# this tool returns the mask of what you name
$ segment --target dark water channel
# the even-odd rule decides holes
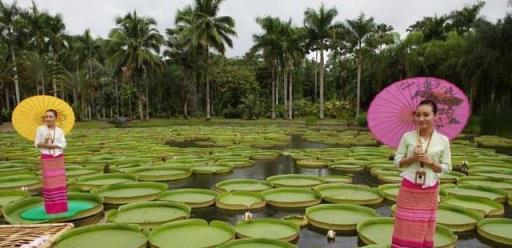
[[[255,165],[247,168],[237,168],[231,174],[221,175],[194,175],[186,179],[169,183],[171,189],[190,187],[197,188],[213,188],[217,182],[227,179],[242,178],[250,178],[263,180],[267,177],[275,175],[292,173],[301,174],[320,175],[318,176],[337,174],[341,175],[341,173],[327,169],[307,169],[294,166],[294,160],[289,156],[280,156],[276,160],[256,161]],[[301,248],[318,248],[330,247],[350,248],[364,245],[357,239],[357,233],[339,234],[334,242],[327,243],[326,231],[318,230],[311,226],[307,226],[301,230],[297,245]],[[194,209],[191,218],[201,218],[209,221],[214,220],[221,220],[234,224],[242,219],[244,212],[227,212],[213,207]],[[255,218],[279,218],[289,215],[304,215],[304,208],[296,209],[282,209],[268,206],[263,209],[252,212]],[[476,231],[471,233],[459,234],[456,247],[471,248],[481,248],[492,247],[481,242],[476,236]],[[354,184],[364,184],[374,187],[378,185],[377,179],[366,171],[354,174],[352,178]],[[318,143],[306,141],[297,136],[293,136],[291,144],[287,147],[294,148],[323,148],[328,146]],[[380,216],[391,216],[390,202],[385,202],[376,208]],[[506,209],[506,217],[512,218],[512,209],[507,204]],[[194,146],[193,141],[186,145]]]

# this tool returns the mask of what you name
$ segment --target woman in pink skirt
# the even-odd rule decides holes
[[[416,130],[405,133],[402,137],[395,156],[395,166],[406,169],[401,174],[402,180],[397,200],[397,209],[392,239],[392,248],[429,248],[434,247],[434,239],[438,198],[438,190],[441,174],[451,172],[451,156],[449,139],[435,130],[435,118],[437,114],[437,104],[430,100],[424,100],[416,107],[415,116]]]
[[[37,129],[35,139],[35,146],[39,149],[41,156],[41,163],[43,182],[42,194],[44,199],[44,206],[47,214],[59,214],[66,213],[68,209],[67,194],[67,186],[64,162],[64,157],[63,150],[66,146],[66,142],[63,130],[55,125],[56,119],[58,115],[57,111],[52,109],[48,109],[43,117],[44,121],[44,125],[39,126]]]

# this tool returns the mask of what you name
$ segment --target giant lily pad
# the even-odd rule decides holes
[[[92,247],[119,248],[143,248],[147,246],[147,238],[139,226],[126,224],[115,224],[111,223],[109,224],[93,225],[69,230],[57,239],[55,243],[52,247],[57,248],[88,248]]]
[[[279,175],[267,177],[266,180],[270,182],[274,187],[313,187],[319,185],[323,183],[323,181],[320,177],[311,175],[293,174],[286,174],[284,175]]]
[[[87,207],[81,207],[77,209],[70,208],[71,213],[58,216],[59,217],[51,217],[46,215],[43,206],[43,199],[40,197],[31,197],[12,202],[6,204],[2,210],[6,221],[11,224],[19,224],[40,223],[49,222],[72,221],[93,216],[103,211],[103,198],[89,194],[83,193],[68,193],[68,204],[75,204]],[[22,216],[34,216],[33,213],[26,213],[30,211],[39,211],[40,214],[35,213],[39,217],[35,218],[30,217],[30,219],[25,218]]]
[[[268,182],[255,179],[229,179],[217,183],[215,186],[217,190],[222,192],[239,191],[248,191],[257,192],[262,191],[268,189],[272,187]]]
[[[144,166],[125,170],[126,173],[134,174],[139,180],[144,181],[165,181],[178,180],[190,177],[192,173],[190,169],[176,166],[172,166],[166,165],[168,166]]]
[[[232,192],[226,192],[219,195],[216,199],[216,205],[218,208],[230,210],[238,210],[257,209],[262,208],[266,205],[266,201],[260,193],[253,192],[237,191]]]
[[[477,225],[477,231],[480,236],[492,241],[498,243],[502,245],[512,246],[512,219],[504,218],[490,218],[479,221]]]
[[[493,217],[502,216],[504,213],[504,208],[503,204],[498,203],[486,198],[477,197],[471,196],[453,196],[449,195],[451,196],[446,196],[442,197],[442,202],[444,203],[461,207],[478,212],[485,215],[487,217]]]
[[[134,202],[146,201],[151,200],[157,199],[161,193],[168,189],[168,184],[149,182],[138,182],[136,183],[129,183],[110,185],[102,187],[98,189],[93,190],[92,193],[99,195],[104,197],[104,202],[110,204],[124,204]]]
[[[247,238],[249,239],[245,239],[233,240],[228,242],[222,245],[217,247],[218,248],[294,248],[298,247],[285,241],[272,239],[256,238]]]
[[[455,232],[459,232],[468,231],[472,230],[476,228],[476,223],[482,219],[483,219],[483,214],[457,206],[442,203],[438,205],[437,216],[437,223],[445,226]]]
[[[176,221],[162,225],[152,230],[149,235],[149,239],[151,247],[158,248],[194,248],[215,247],[235,238],[235,231],[233,227],[226,223],[218,221],[212,221],[209,225],[205,220],[199,219],[188,219],[190,220]]]
[[[218,195],[218,193],[214,191],[206,189],[183,188],[185,189],[177,189],[168,191],[161,193],[159,200],[165,201],[169,201],[185,203],[192,208],[198,208],[205,207],[215,204],[215,199]]]
[[[317,193],[310,189],[306,188],[277,188],[275,189],[270,189],[262,192],[262,194],[266,200],[268,204],[278,207],[306,207],[310,206],[315,205],[321,202],[321,198]]]
[[[172,221],[188,218],[191,210],[190,207],[182,203],[157,201],[149,201],[151,202],[132,203],[121,206],[117,209],[114,209],[107,212],[107,222],[121,223],[138,224],[144,227],[152,227]]]
[[[376,217],[360,222],[357,226],[357,230],[359,238],[366,244],[390,244],[391,242],[394,219],[389,217]],[[452,231],[445,227],[441,225],[437,225],[434,240],[434,247],[439,248],[449,248],[454,247],[457,238]]]
[[[120,184],[125,183],[136,182],[137,180],[136,176],[127,174],[119,173],[112,173],[110,174],[96,175],[79,177],[74,181],[73,185],[79,188],[84,191],[89,191],[93,189],[108,185]]]
[[[458,179],[458,183],[461,184],[467,184],[483,186],[492,187],[501,189],[509,191],[512,191],[512,184],[509,180],[490,178],[482,176],[468,176],[466,177],[462,177]]]
[[[323,229],[344,231],[355,230],[357,224],[362,221],[378,216],[375,210],[370,208],[351,204],[322,204],[306,208],[306,215],[310,224]]]
[[[379,185],[378,188],[383,195],[387,200],[394,201],[397,199],[400,187],[400,184],[385,184],[383,185]]]
[[[486,198],[495,201],[502,203],[506,201],[507,195],[507,191],[500,189],[492,187],[476,185],[464,184],[460,185],[442,185],[441,188],[440,193],[444,195],[454,195],[473,196]]]
[[[10,191],[24,189],[22,190],[27,191],[38,190],[41,186],[41,182],[39,177],[34,175],[13,175],[11,176],[1,177],[0,180],[0,191]]]
[[[339,184],[325,184],[323,185],[317,186],[313,189],[320,194],[323,200],[333,203],[349,203],[363,205],[372,205],[380,203],[384,200],[378,189],[372,189],[365,185]]]
[[[278,239],[282,240],[291,241],[298,237],[299,230],[299,226],[294,223],[287,221],[278,219],[264,218],[259,218],[240,222],[236,224],[236,232],[238,237],[245,238],[259,238]]]

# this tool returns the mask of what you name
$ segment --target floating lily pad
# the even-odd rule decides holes
[[[391,244],[392,233],[394,221],[394,219],[390,217],[376,217],[360,222],[357,226],[358,237],[366,244]],[[434,247],[439,248],[449,248],[454,247],[457,238],[452,231],[445,227],[441,225],[437,225],[434,240]]]
[[[132,203],[121,206],[117,209],[114,209],[107,212],[107,222],[121,223],[138,224],[143,227],[152,227],[172,221],[183,219],[187,219],[190,215],[191,208],[185,204],[176,202],[150,201],[151,202]]]
[[[155,248],[194,248],[215,247],[235,238],[235,231],[233,227],[226,223],[218,221],[212,221],[209,225],[205,220],[199,219],[188,219],[190,220],[177,221],[165,224],[155,228],[149,233],[149,239],[151,246]]]
[[[245,239],[233,240],[226,243],[222,245],[217,247],[218,248],[294,248],[298,247],[285,241],[272,239],[254,238],[248,238],[250,239]]]
[[[300,227],[304,227],[309,224],[307,217],[304,215],[288,215],[290,216],[286,216],[280,219],[288,221],[290,221],[294,223]]]
[[[469,176],[465,177],[462,177],[458,179],[458,183],[461,184],[468,184],[482,186],[492,187],[501,189],[509,191],[512,191],[512,184],[510,180],[500,179],[490,178],[482,176]]]
[[[250,159],[253,160],[269,160],[276,159],[282,153],[279,151],[259,151],[261,152],[257,152],[250,155]]]
[[[238,210],[257,209],[262,208],[266,205],[266,201],[260,193],[253,192],[237,191],[232,192],[226,192],[219,195],[216,199],[216,205],[218,208],[230,210]]]
[[[325,184],[323,185],[317,186],[313,189],[320,194],[323,200],[333,203],[347,203],[363,205],[372,205],[380,203],[384,200],[378,189],[372,189],[365,185],[338,184]]]
[[[275,189],[270,189],[262,192],[263,197],[264,197],[268,204],[278,207],[306,207],[310,206],[315,205],[321,202],[320,196],[314,191],[310,189],[306,188],[277,188]]]
[[[329,165],[329,168],[335,170],[345,172],[349,172],[353,173],[355,172],[359,172],[365,169],[365,162],[358,160],[337,160]]]
[[[335,230],[344,231],[355,230],[357,224],[362,221],[378,216],[375,210],[370,208],[351,204],[322,204],[306,208],[306,215],[310,224],[317,227],[328,230]]]
[[[328,166],[328,164],[326,161],[318,160],[298,160],[297,162],[296,160],[296,165],[300,167],[313,168],[324,168]]]
[[[503,204],[498,203],[486,198],[477,197],[471,196],[453,196],[449,195],[451,196],[446,196],[442,197],[442,202],[444,203],[461,207],[478,212],[485,215],[487,217],[493,217],[502,216],[504,213],[504,208]]]
[[[84,191],[89,191],[93,189],[108,185],[120,184],[125,183],[136,182],[137,180],[136,176],[127,174],[119,173],[112,173],[110,174],[97,175],[89,176],[85,176],[77,178],[73,183],[73,185],[80,188]]]
[[[190,169],[176,166],[168,166],[170,165],[165,166],[159,165],[161,166],[144,166],[125,170],[125,172],[137,176],[139,180],[144,181],[167,181],[178,180],[190,177],[192,175],[192,171]]]
[[[218,195],[218,193],[214,191],[206,189],[183,188],[185,189],[177,189],[164,192],[160,194],[159,200],[166,201],[171,201],[184,203],[193,208],[198,208],[205,207],[215,204],[215,199]]]
[[[478,222],[477,226],[477,230],[478,234],[484,238],[503,245],[512,246],[512,219],[504,218],[488,218]]]
[[[476,223],[482,219],[483,219],[483,214],[457,206],[443,203],[438,205],[437,216],[437,223],[445,226],[455,232],[459,232],[468,231],[472,230],[476,228]]]
[[[227,158],[224,158],[217,160],[216,163],[217,164],[225,165],[226,164],[234,168],[238,168],[247,167],[254,165],[254,161],[247,159],[241,159]]]
[[[100,196],[104,197],[104,202],[108,204],[124,204],[134,202],[146,201],[153,200],[157,199],[161,193],[168,189],[168,184],[149,182],[139,182],[135,183],[127,183],[104,186],[91,192]]]
[[[14,175],[10,176],[2,177],[0,179],[0,191],[10,191],[23,189],[25,191],[29,191],[36,190],[40,189],[41,185],[41,182],[39,177],[34,175]]]
[[[440,182],[443,183],[455,183],[460,178],[464,178],[465,176],[465,174],[460,172],[454,171],[452,171],[448,173],[443,173],[440,178]]]
[[[236,224],[236,232],[238,237],[243,238],[259,238],[278,239],[282,240],[291,241],[298,237],[299,230],[299,226],[294,223],[287,221],[278,219],[264,218],[260,218],[258,219],[254,219],[247,221],[243,221]]]
[[[71,208],[69,209],[73,212],[67,215],[62,215],[58,217],[49,217],[47,216],[43,206],[44,202],[41,197],[30,197],[26,198],[6,204],[2,210],[6,222],[13,224],[22,224],[39,223],[61,221],[72,221],[93,216],[103,211],[103,198],[93,195],[85,193],[68,193],[68,204],[80,205],[79,209]],[[27,219],[23,217],[24,213],[26,215],[28,211],[38,211],[42,214],[35,214],[41,216],[46,215],[48,218],[39,218],[41,217]],[[32,213],[30,216],[34,216]]]
[[[147,238],[139,226],[126,224],[115,224],[111,223],[109,224],[93,225],[69,230],[57,239],[55,243],[52,247],[57,248],[84,248],[97,247],[120,248],[139,248],[146,247],[147,243]]]
[[[400,184],[386,184],[378,186],[378,188],[383,195],[387,200],[394,201],[397,199],[400,187]]]
[[[29,197],[30,196],[30,192],[26,191],[3,191],[5,192],[0,192],[0,209],[5,205],[11,202]]]
[[[219,191],[223,192],[238,191],[248,191],[257,192],[262,191],[268,189],[272,187],[271,184],[265,181],[258,180],[254,179],[229,179],[216,183],[215,188]]]
[[[201,165],[193,166],[191,169],[193,173],[198,174],[223,174],[231,172],[234,168],[230,165],[226,164],[204,164],[206,165]]]
[[[492,187],[466,184],[460,185],[445,185],[441,186],[440,193],[444,195],[454,195],[473,196],[487,198],[491,200],[496,201],[502,203],[506,200],[508,192],[504,190]]]
[[[321,179],[326,183],[344,183],[348,184],[352,183],[352,179],[351,176],[339,175],[330,175],[326,176],[322,176]]]
[[[311,175],[293,174],[286,174],[284,175],[279,175],[267,177],[266,180],[270,182],[274,187],[313,187],[319,185],[323,183],[323,181],[320,177]]]

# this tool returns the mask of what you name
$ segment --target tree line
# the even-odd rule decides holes
[[[479,13],[486,3],[476,2],[445,15],[425,17],[411,24],[403,37],[388,24],[376,22],[372,17],[361,14],[356,18],[343,20],[337,8],[324,6],[304,10],[303,22],[298,25],[291,19],[285,20],[272,16],[260,16],[255,20],[263,31],[253,34],[253,47],[241,57],[227,58],[223,55],[236,37],[236,25],[232,17],[218,15],[224,0],[194,0],[191,5],[177,11],[173,26],[160,33],[154,18],[139,15],[136,10],[115,18],[109,37],[93,37],[88,29],[79,35],[68,35],[61,14],[53,15],[41,9],[34,3],[29,8],[21,8],[15,2],[11,4],[0,2],[0,84],[2,117],[7,118],[17,103],[29,96],[43,94],[58,96],[71,103],[80,120],[124,117],[141,120],[153,117],[204,117],[219,116],[250,119],[262,117],[291,119],[298,116],[316,116],[320,118],[356,118],[363,115],[373,96],[392,82],[412,76],[435,76],[453,82],[466,92],[472,104],[473,113],[477,114],[489,108],[510,109],[512,89],[512,17],[510,13],[492,23]]]

